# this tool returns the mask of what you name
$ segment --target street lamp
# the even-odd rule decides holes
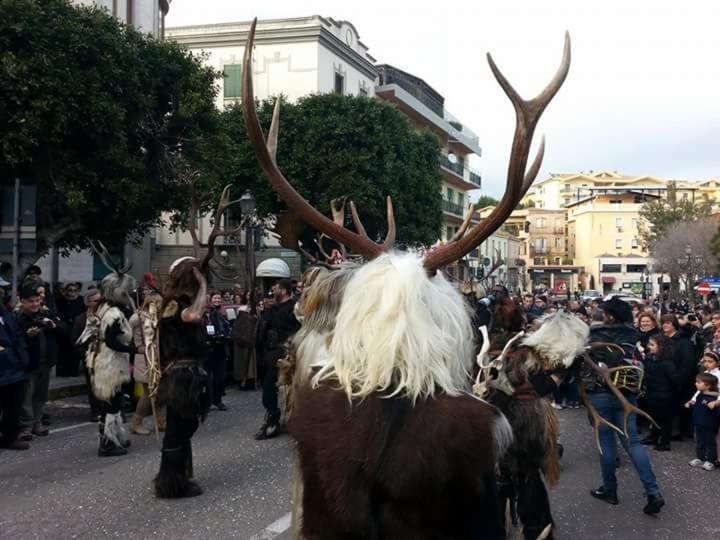
[[[254,245],[255,233],[255,220],[256,202],[250,191],[247,189],[240,199],[240,207],[242,215],[242,223],[245,229],[246,271],[246,289],[250,295],[250,299],[254,297],[253,293],[255,289],[255,249]]]
[[[696,265],[702,264],[703,260],[703,256],[693,256],[693,249],[692,245],[688,243],[685,248],[685,257],[680,257],[677,259],[678,265],[686,267],[686,294],[689,303],[692,303],[693,296],[692,289],[692,279]]]

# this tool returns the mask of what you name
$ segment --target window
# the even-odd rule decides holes
[[[618,249],[622,249],[623,245],[622,239],[616,239],[615,242],[615,248]]]
[[[686,200],[688,199],[688,195],[687,192],[685,192],[681,194],[681,198],[682,200]]]
[[[633,238],[631,241],[631,246],[633,249],[637,249],[639,247],[639,243],[637,238]]]
[[[612,199],[610,201],[609,199],[609,204],[614,205],[618,205],[622,204],[623,201],[622,200]]]
[[[368,91],[366,88],[360,87],[359,90],[358,95],[363,97],[367,97],[368,95]]]
[[[446,200],[452,202],[454,199],[454,195],[455,193],[453,189],[449,187],[447,187],[446,196]]]
[[[623,218],[617,218],[616,217],[615,222],[616,227],[621,228],[623,227]]]
[[[571,187],[570,184],[564,184],[564,191],[570,191]]]
[[[563,247],[563,239],[561,238],[556,238],[555,241],[555,247],[558,249],[562,249]]]
[[[539,228],[544,228],[545,226],[545,219],[541,217],[540,218],[536,218],[536,227]]]
[[[239,64],[230,64],[228,65],[224,65],[223,69],[224,75],[224,82],[223,86],[224,98],[231,99],[240,98],[241,94],[241,72],[242,66]]]
[[[559,257],[555,257],[555,265],[561,265],[561,258]]]
[[[345,82],[345,78],[342,74],[335,72],[334,79],[334,92],[337,94],[344,94]]]
[[[629,264],[626,267],[626,271],[629,273],[643,273],[646,269],[646,265],[642,264],[637,265]]]
[[[464,194],[459,192],[457,194],[457,204],[461,206],[464,210],[465,203],[464,205]]]
[[[601,271],[605,273],[621,273],[621,265],[619,264],[603,264],[601,268]]]

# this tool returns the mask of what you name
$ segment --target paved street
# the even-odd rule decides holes
[[[14,539],[49,539],[133,537],[137,538],[272,539],[286,540],[288,523],[290,474],[289,439],[285,437],[260,443],[251,438],[262,416],[258,393],[230,393],[227,402],[231,408],[229,412],[212,412],[194,439],[196,477],[207,492],[200,498],[180,501],[158,501],[151,494],[150,481],[158,468],[159,456],[154,437],[132,437],[133,446],[128,457],[101,459],[96,457],[95,426],[86,423],[87,410],[79,398],[68,398],[54,405],[56,422],[51,427],[62,430],[45,439],[35,441],[30,452],[0,452],[0,537]],[[720,472],[695,471],[686,465],[692,454],[689,443],[675,445],[673,453],[651,453],[668,505],[656,519],[642,514],[643,499],[640,485],[625,456],[619,473],[621,505],[613,508],[590,498],[587,492],[598,484],[599,468],[583,410],[560,410],[566,452],[562,481],[552,495],[558,529],[556,539],[565,540],[584,538],[634,540],[648,538],[694,540],[720,538],[720,518],[712,509],[720,488]]]

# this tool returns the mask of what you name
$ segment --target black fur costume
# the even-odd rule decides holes
[[[199,426],[200,421],[204,420],[210,407],[210,394],[207,374],[201,366],[207,354],[206,338],[202,323],[185,323],[181,317],[182,311],[190,306],[192,302],[188,297],[181,297],[176,300],[166,301],[159,323],[160,365],[163,371],[158,394],[158,401],[167,406],[167,420],[163,444],[160,470],[155,480],[156,495],[161,498],[177,498],[199,493],[199,487],[191,480],[193,476],[191,438]]]

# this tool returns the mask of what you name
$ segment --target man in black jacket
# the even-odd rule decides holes
[[[300,327],[300,323],[296,320],[294,313],[295,300],[291,296],[292,286],[290,280],[282,279],[274,285],[272,290],[275,304],[265,310],[261,316],[263,320],[263,330],[259,338],[263,348],[263,362],[265,366],[262,388],[262,401],[266,411],[265,421],[255,437],[259,441],[278,435],[281,412],[278,406],[278,392],[277,388],[278,370],[277,362],[287,356],[287,345],[289,340]]]
[[[43,305],[41,286],[27,284],[20,290],[20,308],[17,318],[19,327],[24,335],[30,360],[33,367],[25,387],[25,395],[21,420],[23,431],[20,439],[31,440],[33,435],[38,436],[48,436],[48,430],[42,423],[43,410],[48,398],[50,375],[52,368],[56,361],[56,347],[55,334],[60,322],[58,318]]]
[[[631,325],[633,321],[632,311],[628,303],[616,298],[602,304],[604,315],[603,324],[590,329],[590,342],[600,342],[613,343],[622,347],[632,349],[639,339],[639,334]],[[665,503],[658,486],[646,449],[641,445],[637,429],[635,413],[628,417],[627,427],[629,439],[619,435],[619,440],[631,459],[646,491],[647,503],[643,509],[645,514],[657,514]],[[592,496],[613,505],[618,505],[616,471],[616,433],[603,424],[599,429],[601,450],[601,468],[603,483],[601,487],[590,492]],[[586,386],[589,399],[600,416],[616,426],[623,426],[623,410],[620,401],[601,383],[592,379]],[[593,355],[593,360],[603,367],[611,367],[624,361],[618,354],[603,354],[599,348]],[[626,392],[626,399],[635,406],[637,404],[636,397]]]
[[[14,450],[26,450],[30,447],[27,442],[16,440],[20,430],[20,417],[25,385],[28,378],[27,370],[31,367],[24,340],[14,315],[6,311],[0,297],[0,448]]]

